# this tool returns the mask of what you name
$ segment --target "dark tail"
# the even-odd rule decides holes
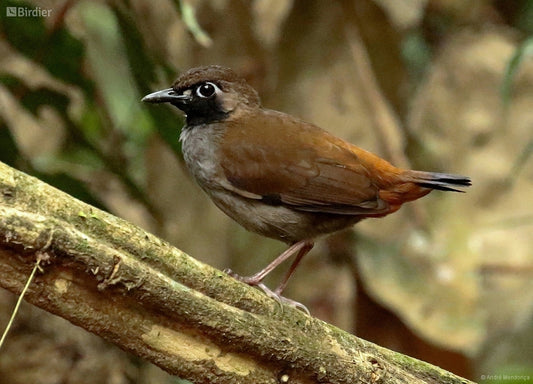
[[[471,180],[469,177],[458,175],[442,173],[418,171],[409,171],[413,181],[413,182],[422,187],[444,191],[465,192],[460,188],[465,188],[471,186]]]

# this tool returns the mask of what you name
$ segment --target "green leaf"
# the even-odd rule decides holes
[[[156,69],[162,68],[169,78],[172,71],[164,62],[159,63],[157,60],[147,54],[149,51],[146,47],[142,36],[139,31],[134,18],[122,8],[117,6],[112,6],[112,9],[117,19],[125,47],[129,64],[135,81],[142,96],[154,91],[153,84],[156,83]],[[166,106],[145,106],[138,98],[139,108],[145,109],[153,122],[153,126],[163,140],[173,151],[176,155],[181,156],[181,145],[179,141],[179,129],[184,125],[184,119],[179,115]]]
[[[181,14],[182,20],[187,28],[191,33],[197,42],[204,47],[210,47],[212,44],[212,40],[209,36],[200,26],[198,22],[195,14],[195,10],[191,3],[187,0],[179,0],[178,4],[178,8]]]
[[[501,97],[505,112],[507,112],[511,100],[512,92],[512,87],[514,79],[520,67],[525,60],[533,56],[533,37],[529,37],[517,48],[514,54],[508,63],[504,76],[501,88]],[[533,137],[531,137],[529,141],[519,153],[513,164],[512,168],[509,174],[509,179],[514,180],[533,153]]]
[[[533,154],[533,136],[520,152],[516,158],[509,173],[509,178],[512,182],[517,178],[520,172],[524,167],[527,162]]]
[[[143,38],[133,17],[127,10],[112,3],[110,6],[116,17],[121,34],[130,68],[136,83],[141,93],[147,93],[150,89],[150,85],[154,83],[156,79],[155,69],[156,65],[152,57],[147,54],[148,51],[145,46]]]
[[[500,92],[502,101],[506,110],[510,102],[512,90],[513,81],[521,65],[525,60],[533,55],[533,37],[530,37],[523,42],[516,50],[514,54],[508,63],[505,72]]]

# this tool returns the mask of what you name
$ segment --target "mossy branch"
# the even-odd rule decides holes
[[[295,309],[281,306],[257,290],[241,283],[214,269],[197,261],[158,238],[127,222],[88,205],[34,178],[0,163],[0,286],[19,294],[38,258],[43,271],[37,273],[25,297],[27,301],[61,317],[155,364],[171,373],[198,383],[470,383],[465,380],[439,368],[380,347],[351,335]]]

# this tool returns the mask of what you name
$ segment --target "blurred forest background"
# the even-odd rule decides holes
[[[297,115],[401,166],[469,175],[474,183],[465,195],[436,192],[386,218],[362,222],[353,230],[322,240],[305,260],[289,285],[286,295],[306,304],[314,315],[378,344],[433,363],[474,380],[505,383],[533,381],[533,1],[445,0],[194,0],[0,1],[0,160],[33,175],[85,201],[131,221],[165,239],[196,258],[219,268],[229,267],[242,274],[254,273],[285,248],[283,244],[248,233],[218,211],[185,172],[177,139],[184,118],[171,107],[142,105],[140,98],[149,92],[169,87],[178,74],[191,67],[214,63],[232,67],[259,91],[264,106]],[[183,383],[155,367],[54,316],[25,304],[4,347],[0,352],[0,383]],[[0,290],[0,329],[4,327],[16,302],[16,296]],[[49,17],[9,17],[8,6],[51,11]],[[275,287],[280,274],[268,282]]]

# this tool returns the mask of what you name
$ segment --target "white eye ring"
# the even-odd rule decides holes
[[[216,85],[210,82],[205,82],[201,84],[196,88],[196,93],[198,97],[205,98],[209,98],[213,96],[219,89]]]

